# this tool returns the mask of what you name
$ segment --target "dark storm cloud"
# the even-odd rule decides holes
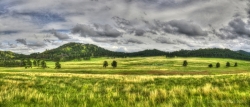
[[[250,0],[249,0],[247,4],[248,6],[246,9],[247,15],[248,13],[248,18],[250,18]]]
[[[18,31],[10,30],[6,30],[4,31],[0,31],[0,34],[15,34],[20,32]]]
[[[188,36],[206,36],[207,34],[207,32],[202,30],[201,27],[189,21],[181,20],[171,20],[173,21],[165,22],[155,21],[155,24],[159,27],[164,31],[168,33],[177,34],[184,34]]]
[[[20,43],[24,45],[27,45],[26,39],[16,39],[17,43]]]
[[[109,38],[90,38],[94,41],[97,42],[110,43],[118,42],[118,40],[117,39]]]
[[[221,32],[218,32],[214,30],[213,29],[213,33],[222,39],[234,39],[238,37],[250,37],[250,31],[249,27],[250,25],[249,21],[248,23],[246,23],[241,19],[239,18],[237,18],[229,22],[228,26],[220,29],[219,31]]]
[[[135,29],[137,30],[133,30],[135,31],[135,35],[138,36],[143,36],[145,32],[144,30],[140,29]]]
[[[134,33],[136,37],[137,36],[143,36],[146,32],[150,32],[151,31],[147,31],[143,29],[139,28],[135,28],[134,25],[137,25],[130,22],[132,21],[126,20],[126,19],[115,16],[111,18],[115,21],[115,22],[117,26],[118,27],[124,30],[128,33],[130,34]],[[145,22],[145,20],[143,20],[141,21]],[[147,22],[146,24],[148,24]]]
[[[117,17],[119,16],[115,16],[111,18],[115,21],[115,22],[119,28],[126,30],[129,29],[127,28],[132,26],[130,25],[132,25],[130,21],[123,18]]]
[[[53,22],[53,23],[56,22],[62,22],[66,21],[63,16],[56,13],[53,13],[48,11],[28,12],[19,12],[13,11],[11,14],[15,17],[26,16],[30,17],[32,22],[36,23],[37,24],[45,24]]]
[[[36,41],[33,42],[32,42],[26,45],[29,47],[45,47],[47,45],[43,42],[38,42],[40,41],[34,42]]]
[[[132,38],[128,39],[125,43],[125,44],[132,43],[139,44],[143,44],[143,42],[139,40]]]
[[[122,33],[118,31],[109,25],[104,25],[96,24],[94,25],[96,29],[93,28],[87,25],[81,25],[79,24],[77,25],[73,28],[71,32],[74,34],[79,34],[84,37],[88,37],[86,36],[93,37],[111,37],[115,38],[121,36],[122,34]]]
[[[240,35],[246,35],[250,37],[250,29],[247,28],[248,25],[249,27],[248,23],[242,22],[244,21],[238,18],[236,19],[235,19],[229,23],[229,25],[232,29],[232,32],[237,34]]]
[[[170,39],[168,39],[164,37],[159,37],[154,40],[158,43],[169,44],[177,44],[175,42]]]
[[[54,30],[53,29],[52,34],[60,40],[64,40],[69,39],[71,38],[66,34],[60,33]]]

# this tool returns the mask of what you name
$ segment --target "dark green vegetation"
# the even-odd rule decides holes
[[[52,107],[56,106],[71,107],[91,107],[95,106],[106,107],[131,107],[135,106],[140,107],[152,107],[156,106],[169,107],[199,107],[203,106],[216,107],[221,107],[230,106],[234,107],[243,106],[250,106],[250,75],[248,74],[229,75],[205,76],[139,76],[109,75],[89,74],[89,75],[61,73],[44,73],[18,72],[20,73],[12,72],[0,72],[0,107],[16,107],[33,106]]]
[[[200,75],[204,75],[227,74],[232,74],[246,72],[250,72],[250,63],[249,61],[229,59],[225,58],[165,58],[163,55],[158,57],[144,57],[122,58],[117,58],[113,59],[108,57],[95,58],[91,58],[91,60],[86,60],[80,61],[76,60],[64,62],[60,62],[62,68],[58,69],[55,69],[57,63],[53,61],[45,61],[46,65],[43,70],[42,63],[44,61],[40,61],[39,66],[34,66],[30,68],[25,69],[25,67],[0,67],[0,71],[15,72],[49,72],[67,73],[90,74],[113,74],[132,75],[130,74],[137,75]],[[210,68],[208,67],[209,63],[214,65],[219,62],[221,67],[215,68],[217,67]],[[188,63],[187,67],[183,67],[183,62],[185,59]],[[226,67],[226,62],[230,62],[232,64],[230,67]],[[112,63],[115,59],[116,62],[116,67],[113,68]],[[104,61],[107,61],[108,66],[104,67]],[[234,67],[233,63],[237,62],[239,66]]]
[[[113,52],[90,44],[69,43],[58,48],[46,51],[42,53],[34,53],[30,55],[23,55],[10,52],[1,52],[0,69],[0,107],[41,106],[47,107],[60,106],[66,107],[73,106],[87,107],[98,106],[128,107],[133,106],[143,107],[166,106],[184,106],[191,107],[208,106],[212,107],[235,106],[250,106],[250,68],[249,55],[247,52],[239,51],[235,52],[227,49],[202,49],[191,51],[184,50],[168,53],[157,50],[148,50],[132,53]]]
[[[246,60],[250,60],[250,53],[246,52],[241,50],[242,51],[234,51],[227,49],[211,48],[213,49],[206,49],[190,50],[182,50],[168,53],[166,56],[169,57],[176,57],[174,56],[183,57],[199,57],[216,58],[228,58],[237,59]]]
[[[117,57],[121,58],[132,57],[141,57],[156,56],[177,57],[196,57],[217,58],[228,58],[246,60],[250,60],[250,53],[241,50],[239,51],[232,51],[228,49],[220,49],[216,48],[208,49],[188,50],[183,50],[172,52],[165,52],[154,49],[152,50],[147,50],[136,52],[131,53],[117,52],[110,51],[100,47],[90,44],[73,43],[69,43],[61,46],[57,48],[49,50],[47,50],[41,53],[35,53],[28,55],[17,54],[12,52],[0,51],[0,61],[1,59],[0,65],[5,61],[7,62],[5,63],[13,62],[17,62],[23,59],[36,59],[48,61],[48,60],[53,61],[58,61],[85,60],[90,60],[91,58],[104,57]]]

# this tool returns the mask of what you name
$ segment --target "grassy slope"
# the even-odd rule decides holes
[[[111,67],[111,63],[114,59],[109,59],[103,57],[101,58],[94,58],[89,61],[79,61],[61,62],[62,66],[62,69],[58,70],[53,69],[54,67],[54,62],[47,62],[47,64],[50,68],[45,69],[45,70],[40,68],[34,67],[33,69],[15,68],[0,68],[2,72],[3,71],[24,72],[22,71],[29,72],[50,72],[73,73],[78,73],[99,74],[155,74],[172,75],[179,74],[181,75],[188,74],[192,75],[197,74],[214,74],[235,73],[248,72],[250,69],[250,62],[246,61],[230,59],[214,58],[176,58],[154,57],[146,57],[124,58],[118,58],[114,60],[118,61],[118,67],[114,69]],[[236,61],[238,63],[238,67],[234,67],[226,68],[225,65],[228,60],[231,64],[232,67]],[[102,67],[102,64],[104,60],[108,61],[109,65],[106,69]],[[187,60],[188,62],[188,67],[182,67],[183,60]],[[220,62],[221,66],[220,68],[215,68],[215,63]],[[214,67],[214,68],[208,68],[208,64],[209,64],[212,63]]]
[[[101,107],[105,106],[110,107],[129,107],[133,106],[144,107],[162,106],[175,107],[179,106],[194,107],[200,107],[204,106],[213,107],[238,106],[250,106],[250,74],[203,76],[198,75],[194,76],[160,76],[118,75],[82,74],[56,73],[33,73],[17,72],[19,73],[9,72],[4,73],[0,72],[0,106],[5,107],[35,106],[48,107],[60,106],[67,107],[77,106],[82,107]]]
[[[90,61],[80,61],[62,62],[63,69],[57,70],[53,69],[54,65],[54,62],[46,62],[51,67],[44,70],[39,68],[28,69],[20,68],[1,68],[0,77],[0,106],[8,107],[19,106],[40,106],[44,107],[63,106],[65,107],[78,106],[84,107],[101,106],[127,107],[132,106],[146,107],[161,106],[191,106],[195,107],[202,106],[211,106],[215,107],[228,106],[246,106],[250,105],[250,83],[249,62],[229,59],[207,58],[171,58],[171,59],[163,57],[148,57],[144,58],[138,57],[137,58],[117,59],[118,63],[118,68],[114,69],[109,66],[105,70],[102,66],[103,61],[107,60],[110,64],[113,59],[99,58],[93,59]],[[176,76],[171,76],[135,75],[114,75],[117,74],[159,74],[174,75]],[[230,60],[231,64],[238,61],[238,67],[225,68],[225,63]],[[206,66],[210,63],[216,64],[214,63],[221,62],[221,68],[209,68]],[[211,74],[238,73],[240,72],[246,72],[241,74],[219,75],[197,75],[200,74]],[[187,60],[189,63],[188,67],[181,67],[183,60]],[[190,75],[177,75],[174,74],[192,74]],[[190,76],[195,74],[195,76]]]

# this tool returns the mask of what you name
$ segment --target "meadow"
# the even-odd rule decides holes
[[[215,58],[176,58],[154,57],[138,57],[134,58],[115,58],[118,63],[118,68],[113,68],[109,65],[114,59],[100,58],[95,58],[88,61],[77,61],[61,62],[62,66],[62,69],[53,69],[54,65],[54,62],[47,62],[47,64],[50,68],[43,69],[35,67],[31,69],[19,68],[0,68],[0,107],[25,107],[27,106],[54,107],[60,106],[65,107],[79,106],[82,107],[101,107],[105,106],[110,107],[129,107],[133,106],[140,107],[176,107],[180,106],[193,107],[201,107],[210,106],[214,107],[237,106],[250,106],[250,66],[249,68],[250,62],[246,61],[229,59]],[[218,62],[222,63],[220,68],[208,68],[208,64],[212,63],[214,65]],[[225,67],[227,60],[233,65],[235,61],[238,63],[238,67]],[[102,64],[104,60],[108,60],[109,64],[108,68],[103,68]],[[188,67],[182,67],[183,59],[188,61]]]
[[[50,68],[43,69],[39,67],[35,67],[26,69],[24,67],[6,68],[0,67],[1,71],[14,72],[48,72],[69,73],[92,74],[126,74],[131,75],[129,74],[140,75],[198,75],[203,74],[207,75],[220,74],[244,73],[250,71],[250,61],[239,60],[218,58],[167,58],[164,56],[160,56],[156,57],[143,57],[123,58],[119,58],[113,59],[104,57],[98,58],[93,58],[90,60],[83,60],[81,61],[75,60],[64,62],[60,62],[63,68],[59,69],[54,69],[55,65],[55,62],[47,61],[47,66]],[[115,59],[118,63],[118,68],[112,68],[111,63]],[[107,68],[103,68],[103,62],[108,60],[109,65]],[[188,60],[188,67],[182,67],[183,61]],[[218,61],[222,67],[216,69],[215,65]],[[226,68],[226,62],[230,62],[232,67]],[[238,67],[233,67],[233,66],[236,61],[238,63]],[[208,67],[209,64],[213,64],[213,68]]]

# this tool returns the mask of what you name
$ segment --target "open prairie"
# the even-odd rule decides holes
[[[104,107],[102,106],[127,107],[131,106],[146,107],[158,106],[167,107],[186,106],[190,107],[211,106],[216,106],[220,107],[227,106],[250,106],[250,69],[248,61],[216,58],[176,58],[154,57],[137,57],[135,58],[118,58],[114,59],[100,58],[94,58],[88,61],[79,61],[61,62],[62,69],[54,69],[54,62],[47,62],[47,64],[50,68],[45,69],[34,67],[32,69],[18,68],[1,68],[0,77],[0,106],[7,107],[11,107],[16,106],[20,107],[25,106],[51,106],[49,107],[57,106],[70,107],[74,106],[87,107]],[[112,68],[110,65],[113,60],[117,60],[118,64],[117,68]],[[235,67],[226,67],[226,62],[230,62],[232,66],[237,62],[239,66]],[[104,60],[108,61],[109,65],[107,68],[103,68],[102,65]],[[183,59],[188,61],[188,67],[182,67]],[[220,68],[216,68],[215,65],[219,61],[221,65]],[[209,63],[213,64],[213,68],[208,67]]]
[[[114,59],[102,57],[103,58],[93,58],[89,60],[76,61],[76,60],[64,62],[60,62],[63,68],[59,69],[54,69],[55,65],[55,62],[47,61],[47,65],[49,68],[44,69],[36,67],[25,69],[24,67],[8,68],[1,68],[0,66],[1,71],[14,72],[50,72],[69,73],[92,74],[125,74],[148,75],[195,75],[206,74],[204,75],[211,74],[223,74],[242,73],[250,71],[250,62],[248,61],[230,59],[216,58],[167,58],[163,56],[157,57],[144,57],[122,58],[116,58]],[[111,64],[113,60],[116,60],[118,64],[116,68],[112,68]],[[103,62],[107,60],[109,64],[107,68],[103,68]],[[182,66],[184,60],[187,60],[188,64],[186,68]],[[215,66],[218,61],[220,64],[220,68],[216,68]],[[226,62],[230,62],[231,67],[226,67]],[[235,62],[237,62],[239,66],[234,67]],[[213,64],[213,68],[208,67],[209,64]]]

